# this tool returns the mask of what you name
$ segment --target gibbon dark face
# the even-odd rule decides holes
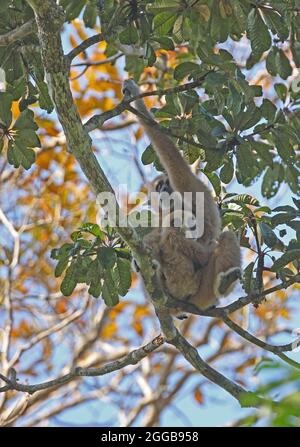
[[[168,178],[165,174],[160,175],[155,181],[155,191],[160,193],[165,192],[166,192],[170,195],[173,191]]]

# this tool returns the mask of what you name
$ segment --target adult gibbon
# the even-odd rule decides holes
[[[185,238],[183,229],[172,226],[168,227],[156,228],[144,237],[144,244],[152,249],[153,257],[159,264],[158,272],[166,293],[173,298],[188,301],[203,310],[215,305],[219,297],[228,295],[232,289],[236,280],[240,277],[240,268],[241,262],[240,247],[234,233],[230,231],[221,232],[221,222],[218,208],[209,190],[203,182],[193,174],[190,168],[171,139],[160,130],[152,114],[147,110],[143,99],[137,99],[134,103],[136,109],[139,113],[139,120],[146,132],[167,174],[166,176],[160,176],[156,188],[157,192],[165,191],[169,192],[176,191],[182,195],[186,192],[192,193],[193,204],[197,192],[203,193],[204,197],[203,233],[197,240]],[[125,98],[133,97],[141,94],[139,88],[133,80],[129,79],[124,82],[123,91]]]

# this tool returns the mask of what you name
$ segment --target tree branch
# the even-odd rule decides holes
[[[232,381],[222,374],[207,364],[199,355],[197,349],[192,346],[178,331],[174,326],[172,318],[169,313],[164,310],[156,309],[156,312],[160,322],[163,332],[166,336],[167,342],[171,344],[177,348],[191,365],[205,377],[212,382],[224,389],[236,399],[237,399],[242,407],[248,407],[244,400],[247,395],[255,397],[257,403],[250,406],[257,406],[264,400],[253,393],[249,392],[236,383]]]
[[[66,62],[69,66],[74,58],[75,58],[81,53],[91,46],[104,40],[104,37],[102,33],[98,34],[94,35],[81,42],[78,46],[71,50],[65,57]]]
[[[241,297],[232,303],[226,306],[207,309],[208,310],[201,310],[196,306],[185,301],[177,300],[172,300],[174,299],[168,301],[168,307],[174,308],[178,308],[184,311],[195,315],[211,317],[220,318],[222,319],[225,316],[241,309],[247,305],[252,303],[259,304],[264,300],[266,296],[280,290],[285,289],[294,284],[300,282],[300,275],[297,275],[289,280],[281,283],[273,287],[266,289],[260,293],[249,293],[248,295]]]
[[[35,27],[35,23],[34,19],[32,19],[20,26],[4,34],[0,35],[0,47],[3,46],[7,46],[14,42],[18,40],[20,40],[31,34],[35,32],[36,28]]]
[[[261,348],[274,354],[290,365],[300,370],[300,364],[297,362],[291,359],[283,353],[292,351],[297,348],[300,344],[300,339],[290,343],[283,345],[273,345],[265,342],[259,339],[251,334],[247,331],[242,328],[227,316],[225,315],[222,319],[225,324],[244,339]]]
[[[149,343],[139,348],[132,351],[122,359],[111,362],[100,368],[88,368],[76,367],[69,373],[52,380],[33,385],[23,384],[17,381],[15,370],[11,370],[13,373],[13,377],[8,378],[0,373],[0,379],[6,383],[6,385],[0,388],[0,392],[5,392],[9,390],[14,390],[31,394],[41,390],[49,389],[58,385],[65,384],[78,377],[91,376],[101,376],[121,369],[129,365],[134,365],[136,364],[151,353],[160,347],[165,341],[163,337],[160,334]]]
[[[165,89],[160,89],[148,92],[145,92],[137,96],[129,98],[124,99],[113,109],[94,116],[87,121],[84,125],[85,129],[88,133],[102,126],[104,122],[114,117],[119,115],[128,109],[131,103],[138,99],[151,96],[163,96],[167,94],[172,94],[192,90],[200,86],[203,82],[208,73],[212,71],[208,71],[207,73],[195,81],[171,88]],[[135,110],[134,108],[134,113],[137,114]],[[167,129],[161,128],[165,131]]]

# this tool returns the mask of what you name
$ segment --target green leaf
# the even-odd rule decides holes
[[[215,192],[216,196],[219,196],[221,192],[221,185],[220,180],[216,173],[212,172],[206,172],[206,170],[204,170],[205,175],[206,175],[213,187]]]
[[[234,195],[229,198],[228,200],[230,203],[234,203],[240,205],[244,205],[259,206],[259,201],[254,197],[248,194],[237,194],[239,195]],[[227,202],[227,199],[224,201]]]
[[[237,115],[240,113],[242,105],[243,99],[242,95],[240,94],[234,86],[233,83],[230,83],[229,86],[230,93],[227,97],[227,106],[229,110],[234,114],[232,115]]]
[[[293,145],[289,140],[284,132],[284,128],[280,130],[273,130],[273,132],[272,132],[278,153],[282,159],[284,161],[288,164],[292,164],[295,163],[296,159],[296,155],[294,150]]]
[[[181,0],[155,0],[155,2],[151,2],[150,4],[147,4],[146,8],[147,12],[149,12],[155,15],[165,11],[169,11],[168,12],[172,11],[174,12],[179,9],[181,2]]]
[[[100,295],[102,291],[102,284],[100,280],[100,279],[98,280],[93,280],[90,285],[88,291],[88,293],[94,297],[94,298],[98,298]]]
[[[278,163],[274,163],[274,164],[273,168],[269,167],[267,169],[264,176],[262,184],[262,193],[264,197],[270,198],[275,196],[278,191],[280,186],[283,179],[284,173],[283,166]]]
[[[156,55],[154,50],[152,46],[148,43],[146,45],[146,51],[145,58],[147,61],[148,66],[153,66],[156,60]]]
[[[230,183],[233,177],[234,172],[234,168],[232,159],[226,162],[221,169],[220,174],[220,178],[222,182],[226,184]]]
[[[28,147],[39,147],[41,146],[40,141],[37,135],[33,129],[27,128],[28,129],[23,129],[19,130],[15,138],[15,142],[18,142],[19,146],[24,145]]]
[[[185,78],[187,76],[191,76],[192,78],[193,73],[195,73],[199,72],[200,68],[198,64],[191,62],[184,62],[178,65],[177,65],[174,71],[174,78],[177,80],[181,80]]]
[[[12,96],[14,101],[15,101],[22,97],[21,96],[25,95],[26,87],[26,78],[25,76],[21,76],[18,80],[14,81],[13,84],[9,85],[7,85],[7,92],[11,94]]]
[[[255,151],[260,159],[267,165],[268,165],[272,166],[273,160],[273,155],[270,150],[274,149],[270,145],[263,143],[259,141],[251,141],[251,146]]]
[[[264,9],[263,11],[263,15],[266,22],[268,26],[271,30],[273,34],[277,34],[280,39],[284,40],[288,38],[289,34],[289,29],[288,24],[284,19],[277,11],[273,11],[270,9]]]
[[[84,10],[83,19],[84,22],[87,27],[92,28],[95,26],[97,18],[97,13],[98,13],[96,4],[92,2],[89,2]]]
[[[238,172],[239,173],[239,177],[238,181],[240,180],[241,183],[244,183],[248,178],[252,179],[255,174],[255,158],[252,152],[251,147],[249,144],[245,143],[238,146],[236,155]]]
[[[270,226],[263,222],[259,222],[259,225],[263,239],[264,243],[270,248],[282,249],[284,248],[284,244],[282,242],[276,235]]]
[[[26,170],[30,169],[30,168],[35,161],[36,157],[36,156],[35,152],[31,149],[24,146],[19,141],[15,141],[15,144],[9,144],[8,149],[7,156],[8,162],[16,168],[20,167],[22,165]]]
[[[86,2],[86,0],[64,0],[61,2],[63,7],[65,8],[66,14],[66,18],[69,22],[70,21],[78,17],[82,10]]]
[[[103,240],[105,236],[104,235],[103,231],[100,229],[99,225],[87,222],[88,223],[84,223],[80,228],[81,231],[84,231],[89,233]]]
[[[170,50],[174,50],[174,44],[171,38],[164,36],[160,36],[162,37],[157,37],[153,38],[153,40],[159,43],[161,49]]]
[[[271,222],[272,220],[272,225],[276,226],[284,224],[286,224],[297,217],[298,217],[298,212],[294,209],[291,210],[283,213],[279,213],[273,216],[272,217]]]
[[[45,110],[48,112],[46,113],[51,113],[53,111],[54,107],[50,96],[48,91],[48,87],[46,83],[44,81],[38,80],[36,83],[38,89],[39,95],[39,104],[40,108]]]
[[[55,274],[55,278],[56,277],[62,276],[61,275],[68,265],[69,260],[69,256],[65,257],[60,258],[56,266],[54,274]]]
[[[131,264],[128,260],[117,257],[117,261],[118,283],[118,291],[121,296],[125,296],[127,293],[131,285]]]
[[[10,125],[12,120],[12,114],[11,109],[13,98],[11,94],[6,92],[0,92],[0,122],[2,122],[8,129]]]
[[[116,261],[117,258],[115,250],[111,247],[100,247],[100,249],[98,251],[98,258],[101,264],[106,269],[111,269],[114,265]]]
[[[104,280],[102,288],[102,297],[104,301],[107,306],[112,307],[119,303],[119,298],[118,291],[112,277],[111,271],[107,270],[105,270],[104,276]]]
[[[154,150],[152,146],[153,145],[149,145],[145,150],[142,155],[141,160],[144,165],[148,165],[154,162],[156,158],[156,155]]]
[[[276,47],[273,47],[268,54],[268,55],[266,59],[266,66],[267,70],[272,76],[276,76],[278,71],[277,65],[276,62],[276,57],[277,51],[278,51]]]
[[[285,53],[280,49],[278,54],[277,54],[276,58],[278,58],[277,67],[278,65],[278,72],[279,76],[283,79],[287,79],[288,77],[292,75],[292,68],[290,64],[290,62]]]
[[[87,271],[86,278],[86,283],[91,285],[90,286],[88,291],[93,297],[97,298],[100,296],[102,288],[102,284],[101,279],[103,275],[103,272],[100,264],[98,258],[95,258],[90,264]]]
[[[253,277],[253,272],[255,263],[254,262],[250,262],[246,268],[244,270],[242,282],[243,286],[243,288],[247,294],[252,290],[255,281]]]
[[[251,128],[260,121],[261,117],[261,109],[257,107],[256,106],[254,102],[251,102],[246,111],[242,112],[237,116],[235,120],[236,122],[236,128],[238,128],[241,130],[245,130]]]
[[[271,37],[268,29],[266,25],[262,19],[260,13],[256,8],[252,8],[248,16],[247,23],[247,33],[249,38],[251,42],[251,46],[253,54],[255,60],[259,60],[263,53],[269,49],[272,43]]]
[[[282,50],[277,48],[278,47],[273,47],[269,53],[266,60],[266,67],[269,73],[273,76],[279,75],[282,79],[287,79],[292,73],[292,68],[290,64],[289,60],[285,54]]]
[[[153,30],[156,36],[164,36],[170,31],[174,24],[177,18],[177,16],[172,12],[165,11],[167,12],[162,12],[156,15],[153,20]]]
[[[133,24],[131,24],[124,30],[119,34],[119,39],[122,44],[132,45],[133,44],[137,43],[139,39],[139,36],[137,30]]]
[[[26,129],[30,129],[37,130],[38,128],[37,124],[34,121],[34,113],[29,109],[25,109],[20,115],[17,119],[14,125],[14,129],[19,129],[17,130]]]
[[[282,255],[280,258],[275,261],[271,269],[274,272],[276,272],[291,262],[296,260],[300,260],[300,249],[293,249],[295,250],[291,250]]]
[[[60,289],[64,296],[70,296],[73,292],[77,284],[77,274],[76,263],[72,263],[68,268],[66,271],[66,273],[61,285]]]
[[[263,102],[260,108],[262,116],[269,121],[274,121],[277,110],[276,106],[268,99],[263,99]]]

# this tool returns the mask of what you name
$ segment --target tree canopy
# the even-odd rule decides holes
[[[59,401],[70,395],[68,409],[103,395],[115,402],[126,425],[157,424],[190,379],[195,400],[200,407],[206,398],[204,377],[227,391],[244,407],[266,407],[270,409],[267,423],[277,425],[300,425],[299,395],[295,392],[300,366],[292,352],[299,344],[290,333],[300,323],[292,319],[293,309],[299,310],[300,246],[299,152],[300,130],[300,1],[180,0],[61,0],[58,5],[54,0],[0,0],[0,211],[0,315],[3,322],[0,407],[3,411],[2,424],[31,425],[50,420],[61,411],[54,404],[47,414],[36,415],[39,405],[52,394]],[[151,145],[146,144],[130,99],[122,97],[122,83],[129,75],[144,88],[143,98],[152,110],[162,130],[172,137],[195,172],[204,177],[214,193],[222,215],[222,225],[239,233],[244,259],[242,289],[234,293],[230,304],[192,316],[179,331],[174,326],[164,294],[156,280],[148,253],[143,248],[140,236],[130,227],[101,228],[97,221],[96,196],[117,186],[105,164],[105,139],[99,143],[95,135],[112,135],[110,151],[117,160],[117,169],[122,169],[116,148],[127,146],[123,163],[137,168],[141,190],[145,191],[150,166],[161,172],[162,167]],[[89,378],[83,380],[77,397],[72,389],[82,376],[103,376],[112,372],[116,384],[109,385],[109,375],[103,390],[96,385],[93,391],[86,388]],[[254,389],[249,378],[249,369],[254,375],[275,370],[281,373],[281,382],[270,380]],[[140,282],[132,268],[132,258],[137,259],[145,289],[142,301],[134,296]],[[66,361],[54,361],[57,350],[54,339],[62,340],[66,331],[68,342],[64,348]],[[203,359],[198,349],[208,343],[211,335],[219,346]],[[122,369],[135,364],[132,381],[135,391],[132,395]],[[139,386],[138,374],[151,383],[148,402]],[[259,422],[259,413],[255,411],[236,423],[252,425]],[[218,359],[233,355],[232,367],[228,372]],[[274,395],[282,384],[289,384],[289,391],[275,401]],[[125,395],[113,397],[120,382]],[[35,361],[26,358],[28,351],[35,353]],[[143,365],[147,360],[152,367],[146,371]],[[148,329],[154,326],[157,330],[155,334]],[[218,360],[216,368],[209,365]]]

